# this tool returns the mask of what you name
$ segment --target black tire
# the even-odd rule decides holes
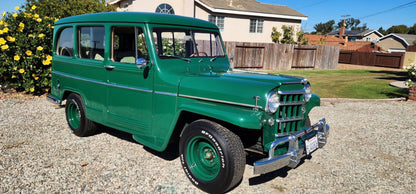
[[[239,137],[227,129],[217,123],[206,120],[197,120],[186,127],[182,133],[179,144],[179,148],[181,163],[186,175],[195,186],[204,191],[210,193],[223,193],[236,186],[242,179],[245,168],[246,159],[243,145]]]
[[[71,93],[66,100],[66,104],[65,109],[67,123],[74,134],[80,137],[84,137],[92,135],[96,133],[97,127],[95,123],[86,118],[85,111],[85,107],[82,99],[78,94],[72,93]]]

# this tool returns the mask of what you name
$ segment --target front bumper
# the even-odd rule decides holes
[[[299,146],[298,142],[299,138],[305,139],[305,138],[310,136],[317,135],[318,143],[318,148],[322,148],[326,144],[327,138],[329,134],[329,125],[326,124],[325,117],[317,123],[313,125],[307,129],[276,140],[270,145],[268,158],[264,158],[253,163],[254,169],[254,174],[263,174],[282,168],[286,166],[293,168],[297,166],[300,161],[300,159],[306,155],[304,146]],[[275,156],[274,153],[275,149],[278,145],[289,142],[289,145],[287,153],[281,155]]]

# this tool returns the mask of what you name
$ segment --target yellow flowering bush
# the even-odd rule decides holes
[[[16,13],[3,12],[0,17],[0,86],[10,86],[19,91],[25,91],[29,93],[42,94],[49,91],[50,84],[52,57],[52,40],[54,27],[54,23],[60,18],[76,15],[89,13],[115,11],[115,8],[107,4],[105,0],[52,0],[48,1],[34,0],[28,0],[26,4],[20,7],[15,7]]]
[[[7,85],[12,87],[18,91],[25,91],[29,93],[34,93],[41,94],[47,92],[50,87],[50,77],[52,56],[52,47],[53,25],[56,20],[55,18],[45,17],[39,16],[36,12],[36,6],[32,6],[31,8],[26,10],[16,7],[17,13],[3,13],[0,22],[0,85]]]

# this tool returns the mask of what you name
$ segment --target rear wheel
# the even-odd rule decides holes
[[[65,114],[66,112],[66,119],[69,126],[75,135],[82,137],[89,136],[95,134],[97,128],[95,123],[86,118],[85,113],[85,107],[82,98],[77,94],[72,93],[68,97],[66,101]]]
[[[227,129],[216,123],[206,120],[199,120],[190,124],[183,132],[180,141],[179,149],[180,153],[181,163],[187,176],[193,184],[202,190],[209,193],[222,193],[227,191],[237,185],[243,176],[246,160],[243,145],[239,137]]]

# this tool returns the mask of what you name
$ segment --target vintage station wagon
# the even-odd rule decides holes
[[[98,124],[130,133],[135,140],[148,147],[158,151],[163,151],[169,146],[178,145],[179,155],[185,174],[193,184],[205,192],[214,193],[226,192],[236,186],[242,179],[246,163],[246,154],[260,153],[260,157],[254,163],[248,164],[254,166],[254,174],[263,174],[287,166],[294,168],[298,165],[300,159],[325,145],[329,129],[324,119],[311,124],[308,115],[312,108],[320,105],[320,98],[311,92],[310,83],[304,78],[282,75],[274,75],[232,70],[217,26],[209,22],[192,18],[164,14],[119,12],[91,14],[70,17],[59,20],[55,24],[54,32],[51,94],[48,99],[58,104],[65,102],[66,119],[71,130],[78,136],[88,136],[94,134]]]

